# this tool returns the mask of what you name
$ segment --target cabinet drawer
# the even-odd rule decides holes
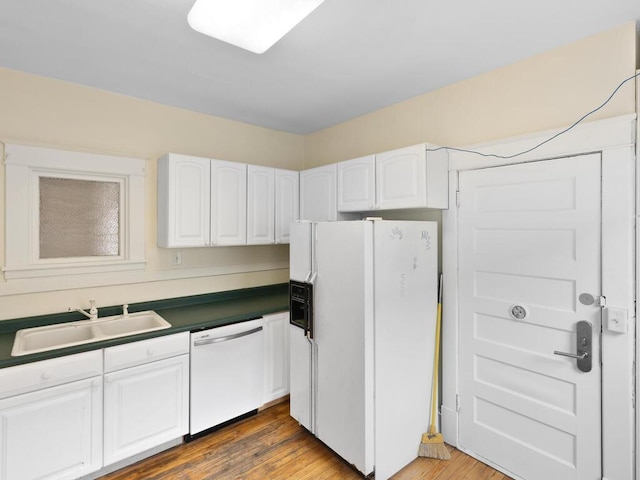
[[[82,379],[102,374],[103,368],[102,350],[96,350],[27,364],[0,369],[0,398],[4,398]]]
[[[110,372],[171,357],[189,352],[189,332],[183,332],[178,334],[170,335],[107,348],[104,351],[105,372]]]

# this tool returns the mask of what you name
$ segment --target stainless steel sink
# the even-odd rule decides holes
[[[16,334],[11,355],[18,356],[57,349],[77,345],[169,328],[171,325],[154,311],[145,311],[124,315],[120,315],[95,319],[19,330]]]

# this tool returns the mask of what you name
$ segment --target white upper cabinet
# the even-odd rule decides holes
[[[300,217],[303,220],[318,221],[335,221],[337,217],[336,182],[337,172],[336,163],[311,169],[305,170],[300,172]]]
[[[341,212],[352,212],[375,210],[376,195],[375,184],[375,155],[368,156],[337,163],[337,210]]]
[[[273,168],[251,165],[247,166],[247,244],[270,244],[274,243],[275,237],[275,173]]]
[[[289,243],[290,237],[290,223],[299,219],[299,173],[295,171],[279,169],[275,169],[275,243]]]
[[[294,171],[170,153],[158,159],[158,247],[169,248],[289,243],[289,226],[291,222],[299,219],[300,203],[299,173]],[[335,199],[335,185],[331,196]]]
[[[168,154],[158,160],[158,195],[157,238],[158,246],[167,248],[204,246],[209,243],[210,225],[210,159],[177,154]]]
[[[211,244],[215,246],[234,245],[246,245],[247,180],[247,164],[218,160],[211,160]]]
[[[427,147],[424,143],[375,155],[376,173],[376,209],[433,208],[448,208],[448,200],[447,196],[448,188],[448,156],[445,150],[427,153]]]
[[[212,245],[246,245],[247,164],[173,154],[168,154],[158,159],[158,246],[166,248],[189,247],[202,247]]]

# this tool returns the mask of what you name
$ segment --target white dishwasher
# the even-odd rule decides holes
[[[193,436],[210,428],[257,409],[263,404],[263,378],[264,346],[263,319],[256,319],[230,325],[191,332],[190,435]]]

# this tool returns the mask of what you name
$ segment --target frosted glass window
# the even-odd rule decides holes
[[[39,177],[39,259],[50,259],[75,257],[120,256],[120,183],[116,182],[83,180],[64,178]]]

